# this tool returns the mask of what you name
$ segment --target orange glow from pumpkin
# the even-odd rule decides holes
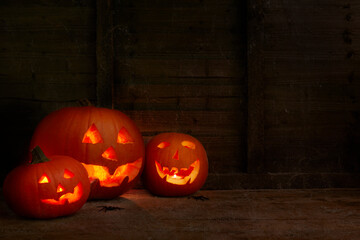
[[[67,203],[65,202],[72,203],[73,203],[81,199],[81,198],[83,194],[82,184],[80,183],[76,186],[75,187],[73,193],[66,193],[60,196],[58,200],[52,199],[41,199],[41,202],[52,205],[63,205]],[[58,187],[59,190],[59,186],[61,186],[60,184]]]
[[[135,161],[134,162],[125,164],[118,167],[117,168],[112,175],[109,172],[108,168],[104,166],[95,165],[89,164],[83,164],[86,169],[88,173],[90,182],[94,181],[94,180],[98,179],[99,181],[100,186],[105,187],[115,187],[120,186],[123,181],[125,177],[129,177],[128,182],[132,181],[139,173],[140,170],[142,165],[142,158],[140,158]]]
[[[200,168],[200,161],[196,160],[188,167],[190,168],[181,168],[179,171],[177,167],[172,167],[170,171],[168,167],[163,167],[159,162],[155,161],[155,164],[158,175],[163,179],[165,178],[166,181],[173,184],[180,185],[184,185],[188,183],[189,181],[190,185],[196,178],[199,172]]]
[[[65,189],[60,183],[57,188],[57,193],[63,192]]]
[[[193,142],[187,141],[183,141],[181,142],[182,146],[183,146],[190,149],[195,149],[195,144]]]
[[[169,142],[161,142],[157,147],[161,149],[163,149],[171,145],[170,144]]]
[[[103,143],[103,140],[100,134],[100,133],[96,127],[94,123],[89,127],[89,128],[84,135],[82,142],[83,143],[89,143],[94,144],[99,143]]]
[[[44,173],[40,178],[38,182],[38,183],[42,184],[43,183],[49,183],[50,181],[47,175]]]
[[[117,143],[125,144],[134,143],[134,142],[133,138],[132,138],[127,130],[123,127],[122,127],[119,132],[117,138]]]
[[[117,158],[116,153],[113,147],[111,145],[107,150],[102,153],[102,157],[109,160],[116,161],[117,161]]]
[[[178,149],[173,156],[172,158],[176,160],[179,160],[179,156]]]
[[[64,177],[65,179],[69,179],[75,176],[74,175],[74,174],[68,170],[66,168],[64,172]]]

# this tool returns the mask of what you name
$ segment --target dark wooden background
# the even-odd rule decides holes
[[[358,0],[281,1],[247,0],[184,0],[180,1],[156,0],[115,0],[111,1],[89,0],[0,0],[0,103],[2,138],[0,180],[26,155],[28,142],[37,123],[50,112],[66,106],[77,106],[80,99],[86,98],[95,104],[115,108],[127,113],[138,125],[146,142],[157,133],[171,131],[189,133],[201,141],[209,154],[210,174],[205,189],[265,188],[360,187],[360,4]]]

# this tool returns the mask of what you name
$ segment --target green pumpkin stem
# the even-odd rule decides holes
[[[31,164],[34,164],[46,162],[50,161],[50,159],[46,157],[44,153],[39,146],[37,146],[31,151],[32,153],[32,159]]]

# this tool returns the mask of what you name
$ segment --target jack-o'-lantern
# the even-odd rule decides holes
[[[91,184],[90,199],[108,199],[116,197],[123,193],[133,186],[141,173],[144,163],[144,157],[145,151],[142,136],[132,120],[120,111],[90,106],[87,107],[70,107],[61,109],[50,114],[43,119],[36,128],[31,141],[30,148],[34,146],[39,145],[47,155],[61,154],[71,156],[82,162],[88,173]]]
[[[145,183],[148,190],[154,194],[162,196],[182,196],[192,194],[201,188],[205,182],[208,174],[208,161],[205,149],[199,141],[193,137],[189,135],[178,133],[162,133],[152,138],[147,145],[146,150],[146,164],[144,172]]]
[[[44,155],[40,148],[36,147],[33,151],[32,163],[19,166],[9,173],[4,182],[3,190],[5,199],[11,209],[20,215],[33,218],[51,218],[73,214],[80,209],[87,200],[90,192],[90,184],[88,180],[87,172],[81,163],[74,159],[68,156],[52,156],[48,158]]]

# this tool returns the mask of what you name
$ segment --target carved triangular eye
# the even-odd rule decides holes
[[[49,183],[50,181],[48,176],[44,173],[40,178],[38,182],[39,183]]]
[[[189,149],[195,149],[195,144],[193,142],[187,141],[183,141],[181,142],[182,146],[183,146]]]
[[[82,142],[83,143],[89,143],[94,144],[99,143],[103,143],[103,140],[100,134],[100,133],[96,127],[94,123],[89,127],[89,128],[84,135]]]
[[[134,141],[132,137],[131,137],[129,133],[126,129],[127,128],[122,127],[119,132],[117,138],[117,143],[126,144],[130,143],[134,143]]]
[[[159,143],[157,147],[161,149],[165,148],[170,146],[170,143],[168,142],[161,142],[160,145]]]
[[[73,177],[74,177],[74,173],[73,173],[70,171],[66,169],[65,169],[64,173],[64,177],[65,179],[69,179]]]

